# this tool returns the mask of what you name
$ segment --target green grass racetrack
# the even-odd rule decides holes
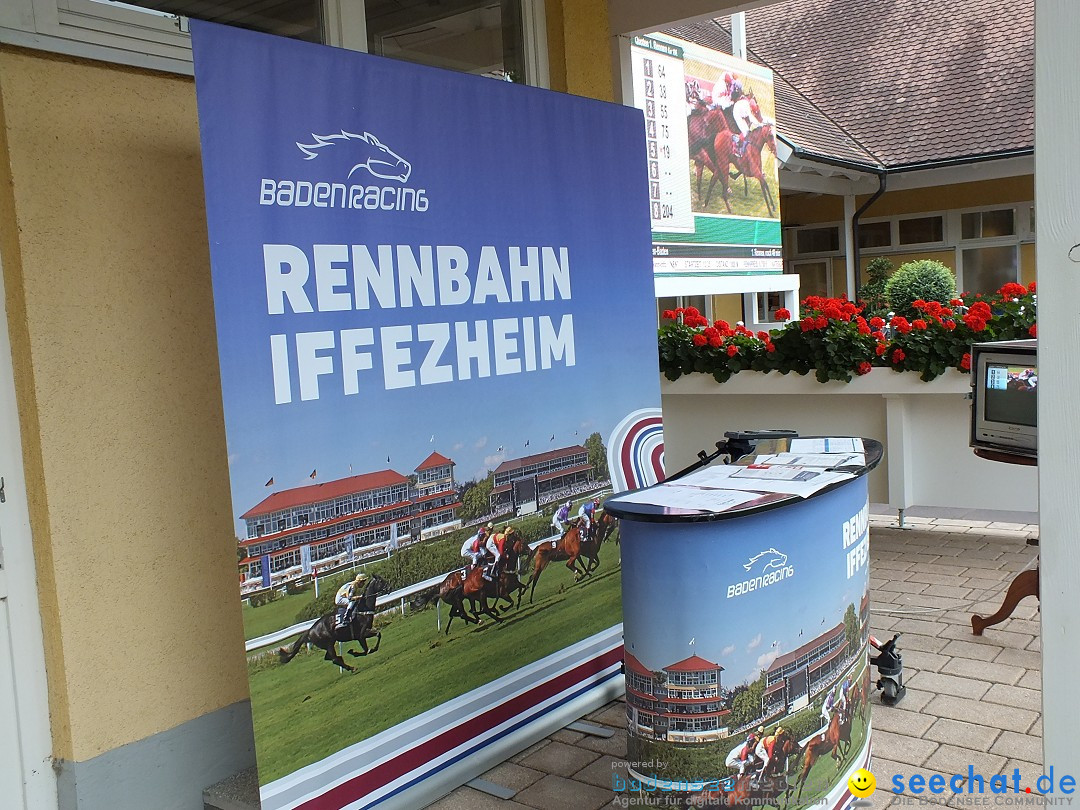
[[[358,658],[343,656],[358,672],[342,674],[316,647],[283,666],[274,658],[260,657],[248,662],[260,781],[268,783],[563,648],[618,623],[621,619],[620,578],[617,548],[605,544],[601,568],[577,585],[563,563],[551,563],[538,582],[534,604],[529,605],[527,592],[520,608],[506,611],[501,625],[486,619],[481,627],[456,619],[448,637],[438,630],[433,608],[393,619],[383,630],[382,645],[376,654]],[[449,607],[440,605],[445,630]]]

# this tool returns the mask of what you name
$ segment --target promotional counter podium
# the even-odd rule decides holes
[[[883,445],[871,439],[794,437],[750,443],[751,452],[727,464],[704,464],[657,486],[609,498],[604,509],[621,519],[625,675],[631,788],[644,792],[690,794],[691,805],[762,804],[778,798],[788,807],[822,805],[831,810],[851,803],[847,776],[870,763],[869,577],[868,472],[880,462]],[[824,456],[839,447],[851,450]]]

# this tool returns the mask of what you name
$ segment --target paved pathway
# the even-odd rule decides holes
[[[973,637],[969,618],[972,611],[988,614],[996,610],[1014,573],[1033,565],[1038,550],[1024,541],[1039,534],[1037,525],[909,516],[901,530],[893,516],[871,515],[871,629],[878,638],[900,632],[908,693],[898,707],[885,707],[874,697],[874,763],[879,789],[871,799],[875,810],[905,805],[905,799],[889,792],[891,775],[922,775],[966,773],[969,765],[986,775],[1019,771],[1022,787],[1032,786],[1042,771],[1041,668],[1040,631],[1036,600],[1026,599],[1009,620]],[[625,710],[618,700],[587,717],[589,721],[616,729],[613,737],[605,739],[563,729],[489,771],[483,779],[518,791],[512,800],[502,800],[464,786],[430,806],[431,810],[593,810],[613,804],[612,773],[620,773],[618,762],[625,757]],[[962,805],[952,794],[923,794],[921,798],[941,804]]]

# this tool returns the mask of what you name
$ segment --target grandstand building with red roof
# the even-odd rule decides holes
[[[727,720],[730,710],[725,708],[727,696],[721,685],[722,666],[695,655],[672,664],[656,672],[650,670],[630,653],[625,652],[626,701],[629,708],[628,720],[633,731],[640,736],[673,742],[694,743],[714,741],[727,736]]]
[[[764,715],[768,717],[781,711],[796,711],[806,706],[812,698],[833,683],[849,660],[850,656],[844,622],[840,623],[829,630],[791,652],[775,658],[766,675],[766,685],[763,700]]]
[[[438,453],[432,453],[415,469],[416,485],[407,477],[390,469],[274,492],[240,517],[246,524],[246,539],[239,542],[246,555],[240,562],[241,579],[247,589],[268,586],[309,573],[315,567],[327,569],[458,528],[462,524],[456,513],[460,505],[453,475],[454,462]]]
[[[593,477],[593,468],[588,461],[588,452],[584,446],[576,445],[505,461],[494,472],[490,504],[492,513],[506,511],[516,506],[519,502],[531,500],[543,502],[545,495],[572,488],[590,482]]]

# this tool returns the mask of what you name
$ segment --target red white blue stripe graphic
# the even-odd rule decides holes
[[[608,441],[608,465],[615,493],[647,487],[665,479],[662,413],[659,408],[649,408],[635,411],[629,414],[616,426]]]
[[[426,713],[261,788],[262,806],[268,810],[384,810],[420,806],[476,776],[521,749],[622,693],[622,665],[621,624],[563,650]]]

